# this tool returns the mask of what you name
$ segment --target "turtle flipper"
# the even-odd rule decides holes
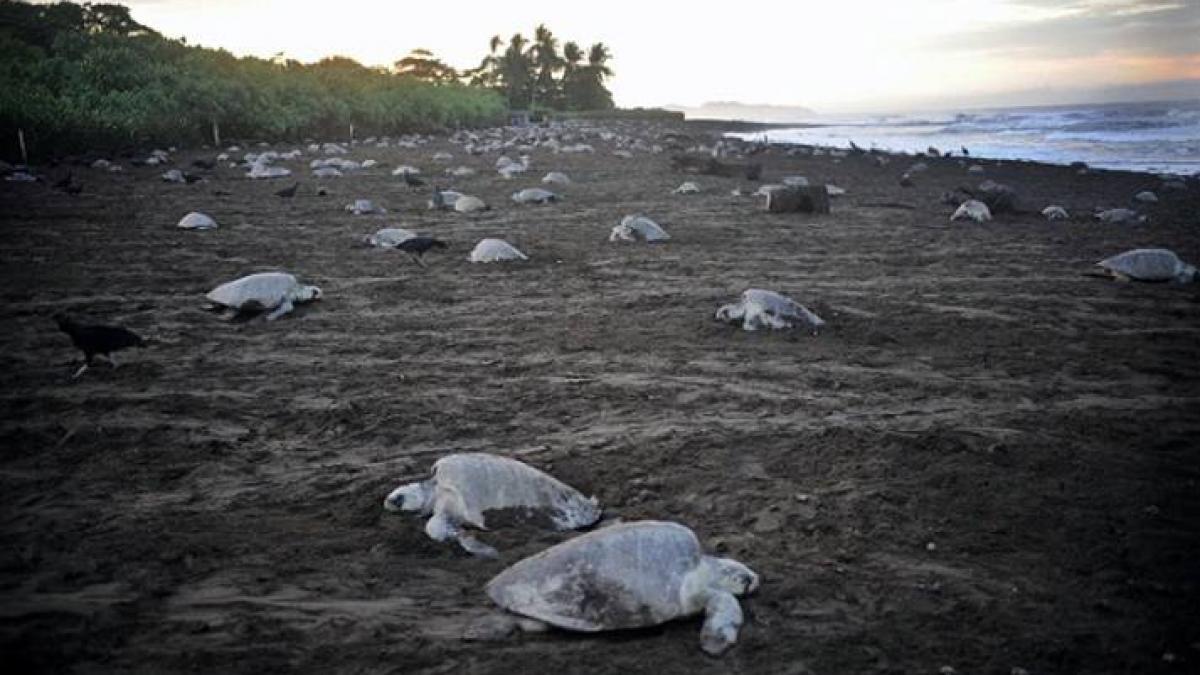
[[[706,617],[701,631],[701,649],[713,657],[722,654],[736,642],[739,630],[743,622],[743,614],[737,598],[730,592],[710,589],[710,594],[705,606]]]
[[[494,548],[480,541],[473,536],[460,531],[457,536],[457,540],[461,547],[469,553],[476,556],[486,558],[495,559],[499,557],[498,551]]]
[[[435,513],[428,521],[425,529],[428,536],[437,541],[453,540],[458,542],[462,548],[473,555],[489,558],[497,558],[499,555],[497,550],[481,542],[473,536],[465,532],[442,511],[435,509]]]
[[[294,307],[293,302],[289,299],[285,299],[269,314],[264,318],[268,321],[272,321],[292,311]]]

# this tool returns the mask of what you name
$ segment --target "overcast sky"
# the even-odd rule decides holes
[[[1078,99],[1083,91],[1165,81],[1200,80],[1200,0],[841,0],[720,3],[721,12],[710,10],[711,5],[622,0],[583,3],[561,0],[555,2],[348,0],[317,2],[302,0],[127,0],[135,18],[170,37],[186,37],[189,43],[266,57],[279,53],[307,62],[338,53],[372,65],[389,65],[413,48],[425,47],[456,68],[477,66],[492,35],[531,34],[543,22],[560,38],[584,45],[603,40],[614,54],[611,88],[620,106],[691,105],[717,100],[808,106],[824,112],[981,104],[1026,104]]]

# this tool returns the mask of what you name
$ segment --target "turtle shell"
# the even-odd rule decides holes
[[[504,240],[489,238],[480,241],[471,252],[469,258],[470,262],[491,262],[515,260],[528,260],[527,256]]]
[[[574,538],[520,561],[499,574],[487,584],[486,591],[494,602],[508,611],[566,629],[589,632],[650,626],[695,613],[697,608],[685,607],[680,597],[686,575],[699,565],[703,557],[699,542],[691,530],[676,523],[657,521],[641,521],[615,525]]]
[[[255,273],[223,284],[208,293],[206,298],[216,304],[237,309],[257,307],[264,309],[269,309],[279,306],[285,298],[299,289],[299,284],[293,275],[280,272]]]
[[[1108,270],[1122,274],[1134,279],[1145,281],[1169,281],[1179,278],[1188,266],[1173,252],[1166,249],[1134,249],[1103,260],[1096,265]]]
[[[599,518],[601,512],[595,500],[586,497],[576,489],[533,467],[513,459],[484,453],[465,453],[447,456],[434,464],[433,479],[438,496],[452,498],[457,504],[460,518],[479,528],[487,528],[486,519],[488,512],[505,511],[510,515],[551,529],[566,530],[589,526]]]

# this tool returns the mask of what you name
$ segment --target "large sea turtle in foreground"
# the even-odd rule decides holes
[[[772,291],[759,289],[749,289],[743,292],[739,302],[722,306],[717,310],[715,318],[727,322],[741,321],[744,330],[753,331],[761,327],[780,329],[792,328],[797,321],[815,332],[825,324],[824,320],[807,308],[788,297]]]
[[[614,525],[571,539],[516,563],[491,580],[485,588],[490,598],[498,605],[512,613],[561,628],[576,631],[595,632],[652,626],[683,617],[705,614],[700,643],[703,651],[716,656],[735,644],[744,617],[737,597],[753,592],[759,586],[759,576],[741,562],[705,555],[695,534],[685,526],[673,522],[641,521]]]
[[[295,303],[300,303],[318,299],[322,296],[321,288],[314,286],[300,284],[294,275],[281,272],[267,272],[249,275],[221,285],[209,292],[206,296],[214,309],[225,309],[232,310],[238,315],[261,312],[271,310],[266,316],[266,320],[273,320],[292,311]]]
[[[588,527],[599,519],[601,510],[595,498],[587,498],[575,489],[541,471],[516,460],[484,453],[466,453],[446,456],[434,463],[431,479],[402,485],[391,492],[384,501],[385,508],[392,511],[412,511],[431,516],[424,530],[436,541],[454,540],[474,556],[497,557],[495,549],[475,539],[465,528],[487,530],[487,512],[505,511],[524,520],[562,531]]]
[[[1197,267],[1184,262],[1172,251],[1165,249],[1133,249],[1101,261],[1096,264],[1107,274],[1121,281],[1133,280],[1162,282],[1167,281],[1175,281],[1185,283],[1197,281]]]

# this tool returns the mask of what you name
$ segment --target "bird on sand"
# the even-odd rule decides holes
[[[144,347],[148,345],[145,339],[129,330],[118,326],[80,324],[61,313],[54,317],[60,330],[69,335],[75,347],[83,352],[85,359],[84,363],[71,379],[77,378],[90,367],[95,356],[100,355],[105,357],[115,369],[117,365],[112,353],[131,347]]]
[[[410,187],[420,187],[425,185],[425,181],[410,172],[405,171],[401,175],[405,184]]]
[[[282,189],[275,192],[276,196],[286,199],[292,198],[296,195],[299,184],[299,182],[295,182],[291,187]]]
[[[395,249],[404,251],[410,255],[414,261],[423,267],[426,266],[422,259],[423,255],[428,251],[434,248],[445,249],[449,247],[445,242],[431,237],[423,236],[417,236],[405,240],[396,245]]]
[[[966,157],[966,156],[970,156],[970,154],[968,150],[965,146],[960,146],[961,151],[963,156]]]

